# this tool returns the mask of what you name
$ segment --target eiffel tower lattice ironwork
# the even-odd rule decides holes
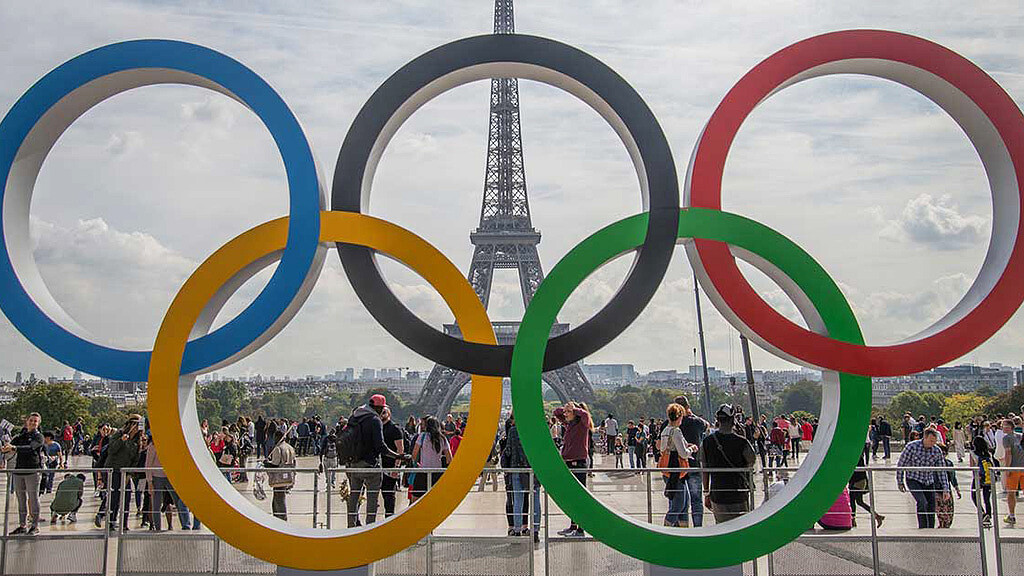
[[[494,269],[517,269],[524,306],[528,305],[544,276],[537,248],[542,235],[532,225],[528,199],[521,138],[518,83],[516,78],[493,78],[491,82],[488,147],[483,200],[479,227],[469,235],[475,248],[468,278],[484,306],[488,305]],[[435,364],[417,401],[423,413],[445,414],[469,379],[469,374]],[[589,400],[593,398],[593,389],[577,362],[544,374],[543,378],[562,400]],[[495,0],[494,34],[514,34],[513,0]],[[514,344],[519,322],[494,322],[498,344]],[[557,323],[552,329],[552,336],[568,332],[569,325]],[[445,325],[446,334],[462,337],[457,325]]]

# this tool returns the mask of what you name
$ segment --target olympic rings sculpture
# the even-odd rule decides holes
[[[851,30],[808,38],[773,54],[746,74],[726,95],[703,130],[689,163],[681,208],[674,159],[656,118],[633,88],[603,63],[570,46],[548,39],[522,35],[487,35],[451,42],[414,59],[385,81],[358,113],[341,147],[331,190],[331,211],[310,147],[293,113],[268,84],[241,63],[207,48],[177,41],[143,40],[107,45],[65,62],[31,86],[0,122],[0,309],[30,342],[58,361],[85,372],[113,379],[149,381],[149,413],[166,473],[190,508],[227,543],[266,561],[298,569],[323,570],[360,566],[397,553],[426,535],[454,510],[480,474],[499,423],[502,376],[511,376],[514,410],[525,451],[540,481],[563,510],[604,543],[634,557],[662,566],[701,568],[731,565],[768,553],[796,537],[828,509],[856,463],[871,407],[871,377],[923,371],[964,355],[995,333],[1021,305],[1024,293],[1013,281],[1024,276],[1024,189],[1024,116],[993,78],[956,53],[924,39],[888,31]],[[813,258],[773,229],[720,209],[722,169],[734,136],[753,107],[779,90],[808,78],[837,73],[863,73],[899,82],[933,100],[962,127],[981,157],[993,195],[993,237],[979,276],[963,299],[941,320],[908,341],[890,346],[865,346],[855,315],[835,283]],[[807,460],[780,495],[738,519],[697,530],[679,530],[637,522],[603,506],[569,473],[548,435],[541,400],[541,373],[582,359],[611,341],[637,317],[657,290],[679,240],[713,303],[735,328],[782,358],[823,369],[822,425]],[[288,215],[242,233],[205,260],[180,289],[165,315],[151,352],[126,351],[97,344],[60,308],[43,283],[31,255],[28,221],[32,190],[44,158],[65,129],[93,105],[126,89],[158,83],[185,83],[222,92],[250,108],[268,128],[284,161],[290,198]],[[392,335],[425,358],[472,374],[471,421],[458,453],[438,484],[413,506],[384,522],[344,531],[325,531],[291,525],[258,509],[225,480],[202,444],[195,404],[195,376],[229,364],[255,351],[282,329],[304,302],[319,274],[329,243],[333,243],[361,302]],[[493,77],[524,77],[551,84],[578,96],[607,120],[631,153],[646,211],[607,226],[574,247],[552,270],[529,303],[514,347],[498,346],[484,307],[457,268],[426,241],[393,224],[364,215],[377,163],[390,138],[414,111],[440,93],[467,82]],[[556,338],[547,339],[558,311],[577,285],[604,262],[636,250],[635,266],[614,298],[589,321]],[[420,274],[442,295],[466,338],[457,340],[423,323],[394,296],[376,269],[375,253],[391,257]],[[810,330],[784,319],[754,292],[735,264],[738,256],[773,278],[796,304]],[[253,274],[279,260],[270,282],[244,311],[215,331],[210,326],[228,297]]]

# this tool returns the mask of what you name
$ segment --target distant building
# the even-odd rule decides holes
[[[984,386],[999,394],[1013,389],[1014,384],[1021,384],[1021,374],[1000,364],[998,367],[983,367],[971,365],[962,365],[950,367],[939,367],[932,370],[907,376],[873,379],[873,404],[883,406],[888,405],[894,396],[904,391],[913,391],[921,393],[933,392],[943,394],[972,393]]]
[[[593,385],[600,388],[605,387],[616,387],[621,385],[635,383],[637,380],[637,375],[633,364],[582,364],[582,369],[584,373]]]
[[[372,380],[376,379],[376,371],[371,368],[364,368],[361,372],[360,380],[366,381],[368,380]]]
[[[22,372],[18,371],[17,373],[16,371],[15,382],[17,384],[22,384]]]

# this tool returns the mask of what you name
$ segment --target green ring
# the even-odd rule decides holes
[[[543,408],[541,374],[545,347],[554,319],[571,293],[588,275],[608,261],[643,244],[649,217],[644,213],[618,221],[591,235],[567,254],[542,282],[526,311],[518,332],[512,360],[511,383],[514,414],[524,450],[539,480],[561,509],[598,540],[628,555],[661,566],[692,569],[728,566],[760,557],[787,544],[813,525],[829,509],[848,481],[863,448],[863,432],[869,421],[871,405],[871,378],[844,373],[839,374],[839,407],[831,442],[816,471],[800,471],[812,475],[800,492],[774,511],[765,505],[737,520],[708,528],[682,531],[639,522],[607,508],[571,475],[550,437]],[[801,288],[820,315],[830,337],[861,345],[864,340],[851,308],[833,280],[807,253],[776,231],[747,218],[717,210],[690,208],[681,210],[677,237],[706,239],[725,242],[751,252],[775,265]],[[767,516],[753,524],[728,531],[728,526],[742,526],[745,517],[758,514]]]

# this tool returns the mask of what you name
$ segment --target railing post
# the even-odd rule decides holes
[[[314,478],[313,487],[313,527],[316,528],[317,526],[318,512],[318,503],[319,481],[319,474],[316,472],[313,473]]]
[[[869,504],[871,511],[869,518],[871,530],[871,542],[873,570],[875,576],[880,576],[879,559],[877,525],[874,517],[877,513],[876,502],[873,478],[873,472],[870,468],[866,466],[867,478],[869,493]],[[854,506],[856,505],[851,503],[851,510],[855,511]]]
[[[544,508],[543,512],[544,518],[544,570],[545,575],[550,575],[549,540],[549,526],[550,522],[549,513],[549,500],[547,492],[542,486],[544,498]]]
[[[214,545],[213,562],[212,573],[215,575],[219,574],[219,567],[220,553],[221,541],[219,537],[215,534],[213,535]]]
[[[645,468],[644,470],[646,475],[647,509],[647,522],[652,524],[653,520],[652,499],[652,479],[651,474],[649,470]]]
[[[118,503],[116,515],[118,530],[118,537],[116,553],[117,559],[117,571],[119,575],[122,570],[123,547],[124,539],[124,532],[127,514],[123,515],[120,513],[127,503],[130,507],[126,490],[126,484],[127,476],[125,471],[122,469],[118,472],[121,483],[120,486],[120,492],[121,496]],[[108,512],[112,509],[108,500]],[[109,524],[105,529],[109,534]]]
[[[1002,576],[1003,572],[1003,564],[1000,540],[1000,525],[998,501],[999,501],[998,493],[998,489],[1002,482],[1001,481],[995,481],[995,474],[997,469],[993,469],[993,482],[991,487],[992,519],[992,523],[995,547],[996,573],[998,576]]]
[[[331,517],[332,513],[333,474],[333,472],[329,469],[325,468],[326,503],[326,527],[329,531],[331,529],[332,521]]]
[[[981,569],[981,574],[987,574],[987,554],[983,520],[984,516],[983,507],[983,494],[977,468],[972,469],[972,499],[976,505],[977,515],[977,523],[979,538]]]
[[[10,471],[6,469],[3,472],[6,480],[4,485],[5,489],[4,519],[3,524],[3,546],[0,552],[0,574],[6,574],[6,561],[8,538],[8,522],[9,508],[11,489],[11,478]]]
[[[110,528],[110,515],[112,490],[111,486],[112,482],[112,471],[104,471],[102,468],[99,472],[99,478],[105,478],[104,483],[104,488],[106,508],[103,512],[106,522],[101,522],[104,535],[103,562],[104,568],[104,573],[106,573],[107,561],[109,555],[110,537],[111,533]]]
[[[537,502],[533,500],[534,493],[535,479],[532,468],[529,471],[529,481],[528,492],[524,495],[525,501],[529,506],[523,506],[530,511],[525,520],[530,528],[530,534],[536,535],[536,527],[532,519],[535,517]],[[533,545],[530,541],[529,548],[529,572],[531,576],[535,573],[535,560],[533,552]]]

